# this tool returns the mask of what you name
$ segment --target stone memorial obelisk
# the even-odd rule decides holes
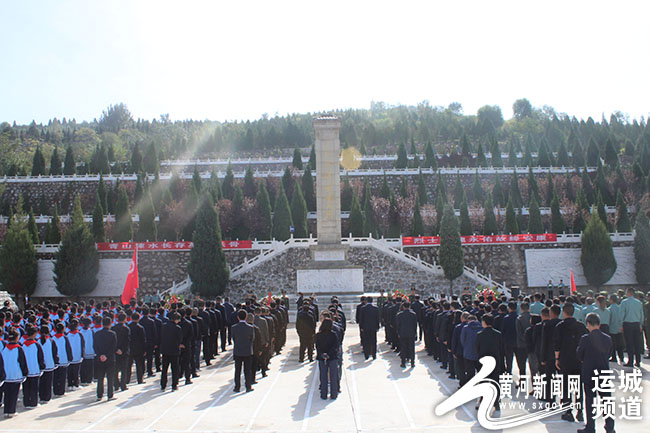
[[[311,248],[312,260],[309,266],[297,270],[297,281],[298,291],[324,293],[350,293],[363,292],[363,267],[351,265],[346,259],[347,255],[347,246],[342,245],[341,236],[340,195],[340,141],[339,134],[341,123],[337,117],[329,116],[314,118],[313,123],[315,134],[317,221],[317,244]]]

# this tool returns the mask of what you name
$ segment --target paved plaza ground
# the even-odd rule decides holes
[[[0,432],[103,432],[110,433],[125,432],[397,432],[405,431],[474,432],[486,431],[476,421],[474,403],[470,403],[441,417],[434,416],[433,407],[457,389],[457,382],[450,380],[433,359],[427,356],[422,344],[416,345],[417,359],[416,368],[401,369],[398,357],[384,344],[380,345],[381,352],[376,360],[365,361],[360,349],[357,325],[349,324],[344,344],[344,369],[341,385],[342,391],[337,400],[320,400],[316,364],[298,363],[298,340],[294,329],[289,329],[287,344],[282,354],[273,358],[268,378],[260,379],[252,393],[233,393],[233,369],[231,351],[219,355],[216,364],[202,369],[200,378],[196,379],[193,385],[183,386],[176,392],[161,392],[158,377],[141,385],[131,385],[128,391],[117,393],[117,400],[96,402],[94,386],[80,389],[27,412],[19,404],[19,415],[12,419],[0,421]],[[650,368],[647,359],[644,364],[643,421],[617,422],[616,432],[646,432],[650,423],[650,376],[647,372]],[[565,422],[554,416],[547,420],[535,422],[507,431],[533,433],[575,432],[582,424]],[[501,417],[517,413],[504,407]],[[604,431],[600,420],[596,431]],[[383,331],[379,331],[378,340],[383,341]]]

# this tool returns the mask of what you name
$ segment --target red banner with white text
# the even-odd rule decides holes
[[[134,250],[136,246],[139,251],[150,251],[173,250],[190,250],[193,246],[193,242],[185,241],[166,242],[123,242],[119,243],[115,242],[111,243],[97,243],[97,247],[98,251],[129,251]],[[253,241],[249,240],[225,240],[221,242],[224,249],[251,249]]]
[[[483,235],[461,236],[461,242],[463,245],[476,244],[489,244],[512,243],[532,243],[557,242],[557,235],[553,233],[546,234],[528,234],[506,235]],[[425,236],[423,237],[402,237],[402,246],[415,246],[436,245],[440,244],[440,236]]]

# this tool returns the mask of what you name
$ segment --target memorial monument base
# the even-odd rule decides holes
[[[363,267],[351,265],[342,261],[340,262],[315,262],[309,268],[297,269],[297,290],[306,294],[317,293],[364,293],[363,274]]]

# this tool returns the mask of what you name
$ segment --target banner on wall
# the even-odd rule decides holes
[[[461,236],[461,243],[465,245],[474,244],[488,244],[511,243],[533,243],[556,242],[558,236],[554,233],[549,233],[545,234],[528,234],[506,235],[483,235]],[[402,246],[413,246],[436,245],[440,245],[440,236],[423,236],[421,237],[402,237]]]
[[[140,251],[182,250],[190,250],[193,246],[193,242],[187,241],[178,241],[176,242],[127,242],[97,243],[97,247],[98,251],[130,251],[136,248]],[[252,248],[252,240],[225,240],[221,242],[224,249],[248,249]]]

